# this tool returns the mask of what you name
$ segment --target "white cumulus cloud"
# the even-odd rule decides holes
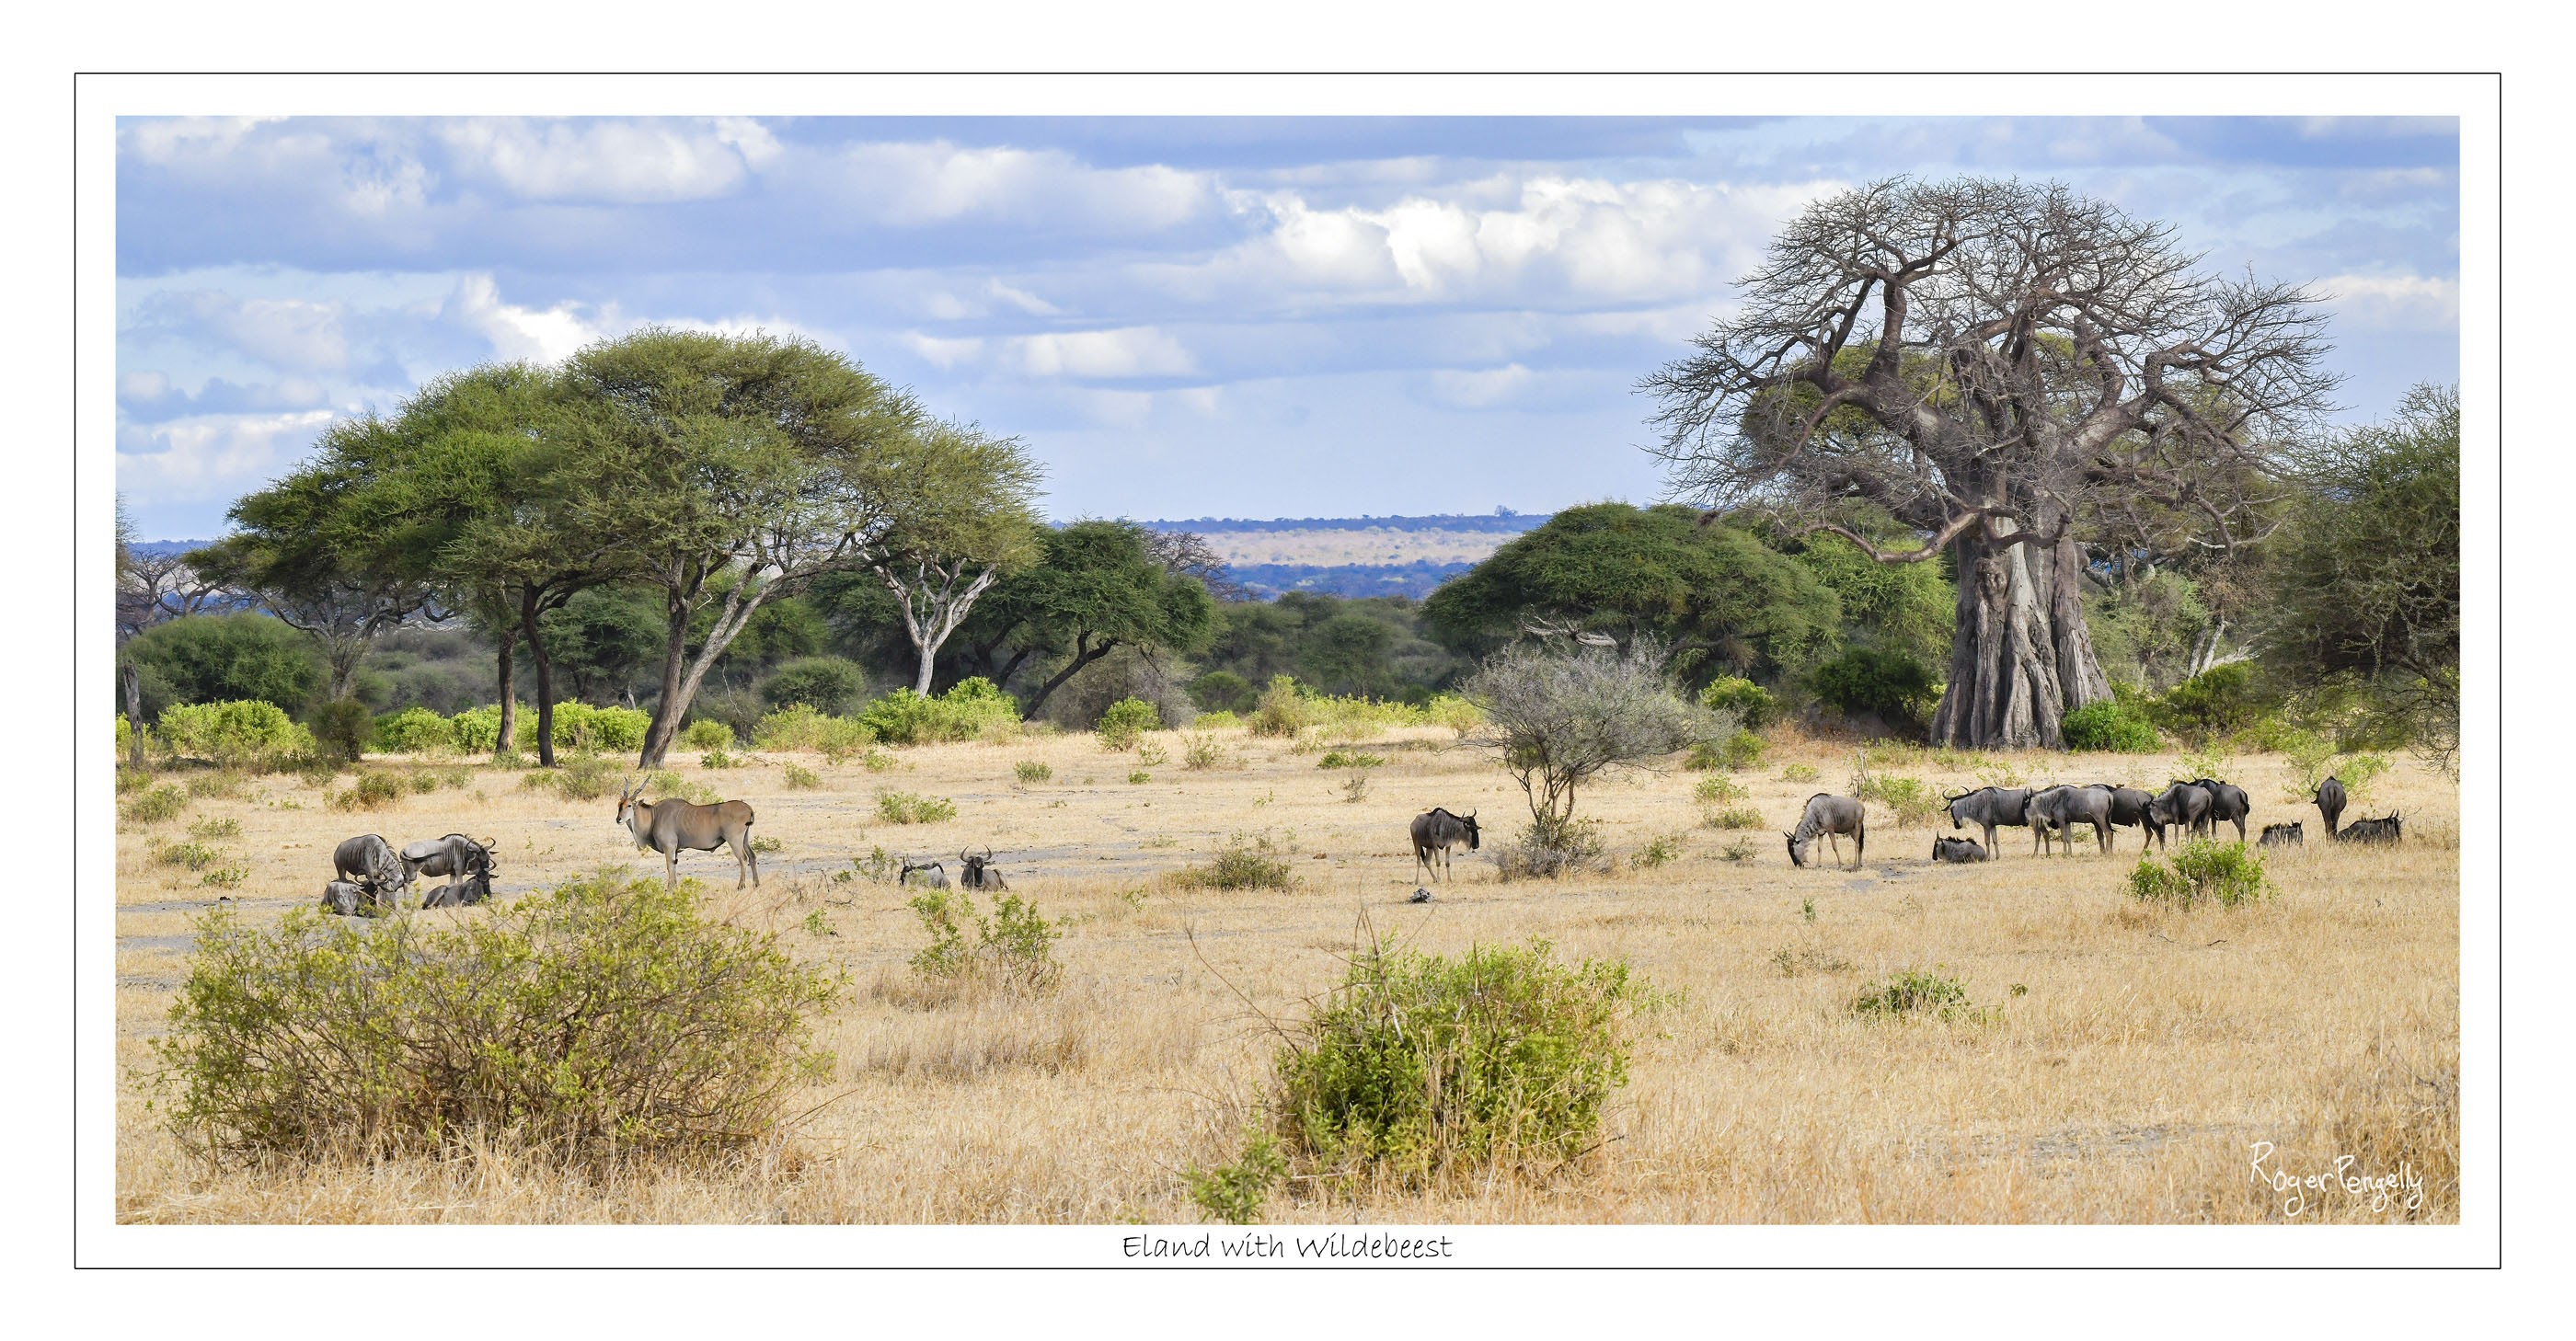
[[[775,159],[780,147],[766,129],[753,122],[730,118],[710,123],[609,120],[541,121],[481,119],[442,123],[439,132],[455,163],[474,165],[520,197],[533,200],[623,203],[664,203],[729,195],[748,179],[751,165]]]
[[[1153,327],[1132,327],[1116,329],[1017,336],[1009,342],[1020,368],[1033,377],[1117,378],[1191,376],[1198,369],[1188,350],[1171,335]]]
[[[2455,330],[2459,322],[2460,285],[2458,279],[2410,274],[2344,274],[2326,278],[2309,287],[2328,296],[2339,317],[2358,326],[2376,329],[2426,329]]]
[[[557,362],[614,329],[613,317],[607,320],[584,316],[581,305],[566,302],[543,310],[503,302],[495,280],[490,274],[468,274],[444,307],[443,315],[488,340],[496,356],[503,359]]]

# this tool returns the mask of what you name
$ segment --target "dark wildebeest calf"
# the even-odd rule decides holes
[[[2046,843],[2052,835],[2063,843],[2062,855],[2072,855],[2071,828],[2079,823],[2092,826],[2100,852],[2107,854],[2112,850],[2111,817],[2114,791],[2106,786],[2056,786],[2034,795],[2029,802],[2029,820],[2039,841]]]
[[[964,889],[1008,890],[1007,884],[998,868],[992,865],[993,854],[989,847],[982,855],[976,856],[961,850],[961,860],[964,864],[959,880]]]
[[[2147,812],[2147,829],[2160,848],[2167,847],[2167,828],[2175,826],[2183,827],[2187,835],[2204,827],[2212,799],[2207,791],[2191,783],[2174,783],[2152,800]]]
[[[1417,868],[1430,872],[1433,879],[1437,879],[1450,867],[1451,849],[1463,843],[1471,853],[1480,849],[1480,831],[1474,811],[1461,817],[1436,807],[1412,820],[1410,830],[1412,843],[1417,856]],[[1431,859],[1436,854],[1440,860],[1435,867]]]
[[[2257,842],[2258,847],[2269,848],[2304,845],[2303,822],[2277,823],[2265,826]]]
[[[2345,787],[2337,777],[2329,776],[2315,791],[2311,801],[2320,809],[2330,838],[2339,833],[2339,818],[2347,806],[2347,795]]]
[[[2227,783],[2202,778],[2194,780],[2195,785],[2210,793],[2212,799],[2207,820],[2212,830],[2217,822],[2233,822],[2238,832],[2240,844],[2246,840],[2247,818],[2250,814],[2250,797],[2243,789]]]
[[[672,799],[649,803],[640,799],[641,780],[622,789],[615,822],[629,831],[639,849],[659,852],[666,859],[666,888],[677,889],[676,856],[681,850],[715,850],[729,845],[738,859],[738,888],[759,883],[756,855],[751,850],[749,833],[755,814],[747,803],[734,799],[710,806]]]
[[[908,860],[903,863],[898,879],[898,884],[919,886],[936,889],[946,889],[951,886],[942,862],[936,860],[924,863],[914,863]]]
[[[325,911],[341,916],[374,915],[383,908],[365,885],[342,880],[327,882],[320,904]]]
[[[1855,838],[1855,854],[1850,869],[1860,868],[1865,842],[1865,810],[1859,799],[1820,793],[1809,798],[1796,830],[1785,834],[1793,866],[1805,868],[1812,853],[1813,844],[1820,835],[1826,838],[1839,861],[1838,835],[1847,834]]]
[[[2373,819],[2361,819],[2332,835],[2338,841],[2365,843],[2402,844],[2401,819],[2398,813],[2393,812],[2388,817]]]
[[[1936,837],[1931,859],[1943,863],[1967,863],[1984,862],[1990,860],[1987,850],[1975,840],[1962,838]]]
[[[1956,830],[1971,824],[1982,826],[1985,848],[1998,853],[1996,831],[1999,826],[2023,827],[2028,825],[2027,806],[2033,790],[2026,788],[2004,789],[1989,785],[1976,791],[1962,793],[1949,799],[1946,809]]]
[[[402,849],[401,856],[408,869],[419,874],[449,877],[449,883],[424,895],[423,907],[459,906],[476,904],[490,898],[490,882],[496,868],[491,855],[492,839],[479,843],[463,834],[451,833],[440,838],[415,842]]]

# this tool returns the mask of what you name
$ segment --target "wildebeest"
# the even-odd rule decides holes
[[[337,877],[365,886],[372,898],[389,904],[395,902],[412,882],[413,868],[389,842],[379,835],[367,834],[346,839],[334,849],[334,864]]]
[[[2269,824],[2264,827],[2257,842],[2258,847],[2268,848],[2304,845],[2303,822]]]
[[[1480,849],[1480,832],[1475,812],[1461,816],[1436,807],[1414,819],[1411,824],[1411,838],[1417,857],[1417,868],[1428,871],[1435,881],[1449,868],[1452,848],[1462,843],[1472,852]],[[1439,858],[1437,866],[1430,860],[1436,854]]]
[[[401,858],[412,873],[449,877],[449,883],[424,895],[423,907],[457,906],[477,904],[490,897],[492,876],[497,869],[491,856],[492,839],[478,842],[460,833],[450,833],[440,838],[412,843],[401,849]]]
[[[1984,862],[1990,860],[1989,852],[1974,839],[1936,837],[1931,859],[1936,862],[1959,863]]]
[[[666,861],[666,887],[676,889],[676,856],[681,850],[714,850],[729,845],[738,859],[738,888],[759,885],[756,854],[751,850],[749,831],[754,821],[754,810],[746,803],[735,799],[708,806],[670,798],[656,803],[640,800],[641,780],[622,788],[615,821],[630,832],[638,848],[662,853]]]
[[[961,861],[965,864],[960,876],[961,886],[968,889],[1005,890],[1009,888],[1000,871],[992,865],[993,854],[989,847],[980,857],[961,851]]]
[[[2216,822],[2233,822],[2238,832],[2239,844],[2246,840],[2247,818],[2250,813],[2250,798],[2243,789],[2227,783],[2202,778],[2193,783],[2211,794],[2211,804],[2206,821],[2213,831]]]
[[[907,860],[902,865],[898,880],[899,884],[941,889],[950,888],[950,882],[942,862],[936,860],[923,863],[915,863]]]
[[[1976,791],[1962,793],[1949,799],[1946,808],[1956,830],[1971,824],[1982,826],[1985,847],[1996,852],[1996,831],[1999,826],[2023,827],[2027,825],[2027,807],[2032,791],[2028,788],[2004,789],[1989,785]]]
[[[372,915],[382,907],[375,899],[365,885],[342,880],[334,880],[326,884],[319,906],[330,913],[342,916]]]
[[[2339,818],[2347,804],[2347,795],[2345,787],[2337,777],[2329,776],[2315,791],[2311,801],[2321,810],[2327,832],[2331,837],[2339,833]]]
[[[2398,813],[2392,812],[2390,816],[2374,819],[2359,819],[2352,825],[2335,832],[2333,836],[2338,841],[2367,843],[2402,844],[2401,819]]]
[[[2038,840],[2044,843],[2053,835],[2064,843],[2063,855],[2072,855],[2071,827],[2077,824],[2087,824],[2093,828],[2099,850],[2106,855],[2111,851],[2111,831],[2112,789],[2105,785],[2052,787],[2033,796],[2028,807],[2029,820]]]
[[[2161,848],[2167,846],[2167,828],[2174,826],[2184,827],[2186,834],[2197,832],[2204,826],[2213,799],[2206,790],[2194,784],[2177,782],[2151,800],[2147,813],[2147,830]]]
[[[1812,853],[1813,842],[1821,835],[1826,838],[1839,861],[1838,835],[1847,834],[1855,838],[1855,853],[1850,869],[1860,868],[1865,842],[1865,809],[1859,799],[1820,792],[1809,799],[1795,830],[1784,834],[1793,866],[1805,868]]]
[[[2094,784],[2108,790],[2112,797],[2110,821],[2114,827],[2141,827],[2143,848],[2148,825],[2147,810],[2153,800],[2152,794],[2139,789],[2110,784]]]

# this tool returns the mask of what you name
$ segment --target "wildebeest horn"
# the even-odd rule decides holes
[[[1974,793],[1968,789],[1961,789],[1954,793],[1944,791],[1943,797],[1944,801],[1954,801]]]

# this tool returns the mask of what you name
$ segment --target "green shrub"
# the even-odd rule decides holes
[[[796,1082],[827,1076],[831,1057],[810,1047],[807,1016],[832,1004],[838,981],[792,961],[767,937],[703,917],[697,880],[668,892],[658,876],[623,882],[605,874],[489,907],[485,915],[448,927],[417,917],[353,923],[300,908],[253,924],[220,909],[198,919],[196,949],[164,1037],[153,1041],[170,1124],[197,1148],[223,1157],[438,1154],[476,1136],[588,1162],[758,1145],[780,1126],[782,1099]]]
[[[564,702],[554,705],[552,724],[553,741],[557,748],[618,753],[640,751],[652,717],[642,710],[619,707],[599,707],[577,702]],[[515,728],[520,750],[535,750],[535,713],[524,714]]]
[[[2181,735],[2203,738],[2243,729],[2263,716],[2269,705],[2249,664],[2240,662],[2214,667],[2171,687],[2154,700],[2150,711],[2158,724]]]
[[[1936,789],[1915,778],[1880,774],[1867,776],[1855,793],[1861,800],[1878,802],[1894,812],[1899,828],[1912,827],[1926,821],[1942,810],[1944,804]]]
[[[1127,776],[1126,781],[1132,785],[1143,785],[1151,782],[1151,772],[1141,768],[1131,770]]]
[[[163,846],[153,856],[158,864],[184,867],[191,871],[201,870],[213,864],[221,856],[216,850],[202,843],[191,842]]]
[[[726,770],[738,766],[737,760],[722,749],[715,749],[700,755],[702,768],[713,770]]]
[[[1758,730],[1777,720],[1779,709],[1778,701],[1770,692],[1748,679],[1729,676],[1716,678],[1699,693],[1698,700],[1701,705],[1714,711],[1734,713],[1744,728]]]
[[[1720,857],[1730,863],[1742,863],[1750,860],[1758,854],[1758,848],[1749,838],[1739,837],[1729,841],[1720,851]]]
[[[2066,748],[2073,751],[2136,753],[2153,753],[2161,744],[2153,723],[2141,712],[2117,700],[2088,703],[2065,714],[2060,731]]]
[[[174,706],[163,713],[156,727],[157,736],[178,753],[230,768],[275,769],[298,757],[314,754],[318,746],[312,734],[273,704],[258,699]]]
[[[866,670],[855,661],[833,656],[809,656],[788,661],[779,666],[759,688],[762,700],[774,708],[803,703],[825,714],[842,715],[857,709],[867,698],[868,678]]]
[[[442,755],[458,752],[457,728],[453,722],[424,707],[414,706],[375,720],[373,726],[373,748],[383,753]]]
[[[204,840],[238,839],[242,832],[239,820],[232,817],[206,817],[192,822],[188,830],[192,838]]]
[[[1256,1223],[1269,1193],[1287,1174],[1287,1162],[1277,1137],[1255,1128],[1247,1133],[1242,1151],[1236,1162],[1205,1171],[1194,1167],[1183,1172],[1191,1200],[1214,1219],[1234,1226]]]
[[[236,889],[247,880],[249,872],[247,866],[231,864],[205,871],[200,878],[200,886],[224,889]]]
[[[723,721],[702,717],[689,722],[680,734],[679,741],[687,749],[703,751],[723,751],[732,749],[736,743],[735,733],[731,727]]]
[[[1032,904],[1007,891],[998,899],[990,919],[977,912],[965,889],[927,890],[908,901],[930,936],[930,943],[911,957],[910,966],[921,975],[942,980],[975,979],[1018,992],[1035,993],[1050,990],[1059,982],[1061,969],[1050,948],[1062,933],[1046,921]],[[963,923],[972,921],[976,936],[970,945]]]
[[[1242,676],[1231,671],[1217,670],[1202,675],[1188,684],[1187,691],[1194,706],[1204,713],[1220,712],[1235,713],[1250,711],[1256,705],[1258,696],[1253,686]]]
[[[716,804],[725,798],[722,794],[706,784],[690,780],[675,771],[663,770],[648,775],[638,793],[649,798],[674,798],[702,805]]]
[[[558,769],[557,791],[568,799],[589,800],[604,797],[611,788],[617,784],[622,768],[618,760],[598,755],[578,755],[563,763]]]
[[[1765,824],[1760,812],[1748,807],[1738,806],[1712,810],[1704,818],[1704,823],[1709,827],[1727,830],[1745,830],[1761,828]]]
[[[859,715],[859,720],[873,731],[877,740],[902,745],[976,739],[1019,723],[1018,703],[983,677],[970,677],[937,696],[922,696],[909,689],[898,689],[868,705]]]
[[[408,793],[409,789],[402,775],[384,770],[368,770],[357,777],[349,791],[325,793],[325,804],[328,809],[342,811],[375,810],[390,806]]]
[[[1258,736],[1294,737],[1308,725],[1312,715],[1293,677],[1277,674],[1262,692],[1246,724],[1251,734]]]
[[[118,649],[117,662],[137,667],[142,719],[153,720],[175,704],[262,700],[290,713],[304,710],[327,681],[324,659],[313,638],[268,615],[246,611],[232,614],[183,616],[152,626]],[[124,703],[121,684],[101,701]]]
[[[178,787],[164,784],[135,795],[125,805],[121,813],[126,819],[143,823],[156,823],[173,818],[182,813],[187,799]]]
[[[1570,1164],[1598,1144],[1605,1106],[1627,1079],[1632,1011],[1640,992],[1624,960],[1561,963],[1547,941],[1521,946],[1478,946],[1458,958],[1392,951],[1381,941],[1352,956],[1342,985],[1321,1003],[1278,1050],[1271,1127],[1287,1146],[1290,1160],[1321,1176],[1368,1181],[1382,1176],[1409,1187],[1492,1170],[1540,1175]]]
[[[1104,712],[1097,725],[1096,732],[1101,745],[1106,750],[1123,752],[1137,748],[1145,732],[1160,729],[1161,724],[1158,710],[1153,704],[1132,696],[1115,702]]]
[[[1809,676],[1810,684],[1820,700],[1847,716],[1870,712],[1895,725],[1919,728],[1928,721],[1937,703],[1940,687],[1931,668],[1915,658],[1900,652],[1855,646],[1816,667]]]
[[[465,754],[490,755],[501,752],[501,743],[498,738],[501,710],[498,705],[487,705],[458,712],[449,719],[456,749]],[[531,710],[524,705],[518,705],[519,721],[529,721]],[[514,728],[514,734],[526,734],[533,742],[533,726],[522,733]],[[516,742],[511,742],[510,749],[513,754],[517,752]]]
[[[1541,814],[1502,849],[1498,856],[1498,868],[1502,879],[1553,878],[1570,872],[1599,871],[1607,869],[1606,848],[1596,821]]]
[[[878,738],[876,729],[860,719],[829,716],[807,704],[797,703],[761,716],[753,731],[754,747],[767,750],[808,750],[822,753],[828,761],[837,763],[851,754],[865,749]]]
[[[1639,869],[1655,869],[1667,864],[1679,856],[1686,841],[1686,835],[1676,833],[1657,836],[1640,849],[1633,861]]]
[[[1335,749],[1324,753],[1317,766],[1323,769],[1335,769],[1342,768],[1365,769],[1382,766],[1386,762],[1383,756],[1352,750]]]
[[[1050,781],[1054,775],[1050,764],[1036,760],[1023,760],[1015,763],[1014,770],[1017,780],[1024,785],[1033,785]]]
[[[1709,771],[1718,769],[1739,770],[1757,766],[1767,748],[1766,742],[1751,731],[1738,729],[1722,741],[1702,743],[1694,746],[1685,762],[1685,767],[1697,771]]]
[[[116,770],[115,781],[116,795],[123,796],[150,786],[153,774],[146,769],[129,767],[120,765]]]
[[[243,774],[229,769],[219,769],[214,771],[198,773],[188,778],[186,788],[191,797],[203,799],[240,797],[247,792],[247,779]]]
[[[1220,767],[1225,761],[1224,749],[1216,737],[1203,731],[1194,731],[1184,735],[1184,769],[1190,771],[1206,771]],[[1206,720],[1204,716],[1198,720],[1203,724]]]
[[[1798,784],[1811,784],[1820,780],[1822,774],[1814,767],[1804,763],[1794,763],[1784,768],[1781,774],[1782,780]]]
[[[1237,728],[1243,725],[1236,713],[1220,710],[1219,711],[1202,713],[1195,719],[1193,725],[1203,731]]]
[[[927,797],[898,791],[882,790],[877,793],[877,810],[881,818],[889,822],[903,825],[937,823],[955,819],[957,812],[954,802],[944,798]]]
[[[1461,740],[1486,720],[1485,713],[1472,702],[1456,694],[1436,694],[1422,708],[1424,724],[1449,729]]]
[[[1295,882],[1287,862],[1280,855],[1280,846],[1266,831],[1257,835],[1238,830],[1207,865],[1187,867],[1172,877],[1174,883],[1185,887],[1223,889],[1292,889]]]
[[[2242,843],[2220,843],[2211,838],[2190,839],[2172,852],[2170,866],[2145,856],[2129,874],[2129,893],[2139,900],[2187,907],[2211,898],[2230,909],[2268,897],[2276,891],[2264,870],[2261,856]]]
[[[789,790],[818,790],[823,784],[823,778],[814,771],[793,763],[787,763],[784,768],[784,786]]]
[[[324,758],[343,764],[357,763],[373,736],[374,718],[364,705],[354,699],[342,699],[317,706],[309,716],[308,727],[316,742],[316,752]]]
[[[1852,1002],[1852,1012],[1865,1018],[1892,1019],[1926,1015],[1945,1020],[1980,1019],[1986,1015],[1972,1006],[1964,982],[1936,970],[1905,969],[1869,986]]]
[[[1745,800],[1750,795],[1743,786],[1724,776],[1711,776],[1700,780],[1693,788],[1694,799],[1704,805],[1713,805]]]

